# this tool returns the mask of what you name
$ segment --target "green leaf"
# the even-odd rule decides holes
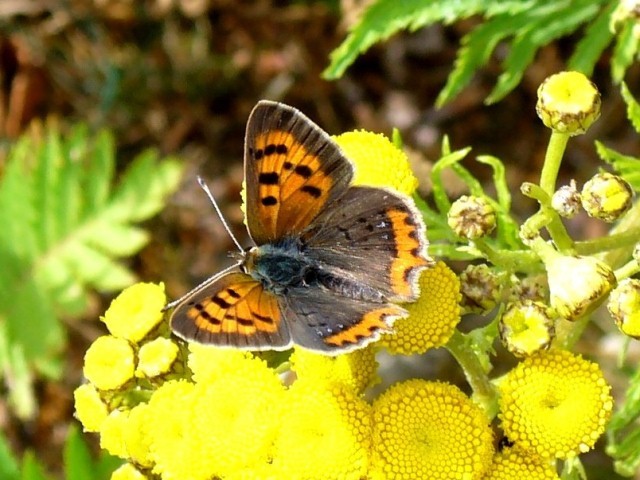
[[[28,451],[25,455],[23,459],[21,480],[46,480],[52,478],[47,475],[46,476],[44,468],[41,464],[36,458],[33,452]]]
[[[594,67],[606,48],[611,42],[613,38],[613,33],[608,29],[612,14],[617,5],[616,2],[611,2],[588,27],[585,32],[585,36],[579,41],[571,57],[568,62],[567,69],[573,71],[579,71],[589,77],[592,76]]]
[[[633,96],[624,81],[621,86],[621,93],[624,100],[627,106],[627,116],[631,122],[636,132],[640,134],[640,106]]]
[[[634,61],[637,55],[640,44],[640,39],[635,35],[636,25],[636,19],[629,19],[623,25],[620,32],[617,37],[611,61],[612,76],[615,82],[621,82],[628,68]]]
[[[67,480],[84,480],[89,478],[93,478],[93,463],[89,449],[83,440],[77,427],[74,424],[69,430],[63,453],[65,471]]]
[[[57,374],[56,356],[64,347],[65,335],[59,317],[66,315],[79,315],[87,308],[90,289],[109,291],[121,289],[134,281],[135,277],[119,260],[134,254],[149,240],[149,234],[134,224],[149,218],[161,209],[166,198],[178,185],[181,168],[176,159],[160,159],[156,152],[148,150],[133,160],[115,188],[112,183],[115,166],[115,151],[113,137],[106,130],[92,136],[85,126],[75,126],[66,137],[48,126],[39,136],[35,131],[20,138],[10,149],[3,176],[0,180],[0,249],[0,318],[5,330],[9,351],[21,351],[27,366],[39,366],[41,373]]]
[[[344,72],[355,60],[359,54],[364,52],[375,43],[386,39],[395,33],[403,29],[414,30],[440,21],[448,23],[480,13],[485,6],[485,2],[478,0],[459,0],[455,1],[445,0],[430,1],[418,0],[377,0],[364,13],[361,19],[352,29],[343,43],[331,53],[331,63],[323,73],[323,77],[327,79],[336,79],[342,76]],[[511,4],[521,2],[507,2]]]
[[[0,430],[0,478],[4,480],[19,480],[20,476],[19,465],[12,453],[11,448],[8,442]]]
[[[640,191],[640,159],[635,157],[624,155],[606,147],[600,142],[596,141],[596,150],[601,159],[610,164],[618,174],[624,178],[636,191]]]

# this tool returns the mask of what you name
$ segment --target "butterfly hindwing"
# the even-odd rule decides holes
[[[247,193],[246,203],[247,223],[251,237],[259,245],[282,238],[287,235],[294,235],[306,228],[322,210],[349,187],[353,174],[353,167],[332,139],[309,119],[296,109],[276,102],[260,101],[253,110],[248,121],[245,142],[245,174]]]
[[[291,289],[286,297],[280,297],[281,308],[289,323],[293,343],[307,349],[331,355],[347,352],[377,340],[382,333],[390,332],[392,324],[396,318],[406,316],[406,311],[400,306],[384,302],[375,304],[361,299],[345,297],[324,288],[316,288],[311,296],[306,289]]]
[[[202,288],[194,291],[192,295],[186,297],[176,308],[171,317],[171,326],[174,333],[188,341],[253,350],[273,349],[278,350],[289,348],[291,344],[289,330],[282,316],[276,297],[264,289],[261,283],[242,272],[233,272],[221,276]]]
[[[371,287],[383,293],[387,300],[401,302],[416,300],[418,293],[417,280],[420,271],[431,263],[426,251],[425,227],[420,215],[409,199],[397,193],[379,188],[355,186],[351,188],[318,217],[302,236],[306,246],[306,254],[323,268],[337,276],[349,279],[361,285]]]

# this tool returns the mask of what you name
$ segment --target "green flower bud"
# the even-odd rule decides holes
[[[495,307],[500,297],[502,290],[502,283],[500,277],[486,264],[470,265],[459,275],[461,294],[461,305],[465,313],[487,313]]]
[[[584,184],[581,194],[582,205],[589,216],[597,218],[607,222],[612,222],[616,220],[631,207],[634,193],[630,185],[622,177],[605,172],[594,175],[589,181]]]
[[[515,283],[514,284],[509,295],[509,302],[517,302],[526,300],[539,301],[544,301],[548,296],[548,288],[546,276],[542,275],[537,275],[533,276],[527,276]]]
[[[640,340],[640,280],[628,278],[621,281],[619,285],[611,292],[607,307],[619,328],[624,334]]]
[[[491,205],[484,197],[468,196],[462,196],[453,203],[448,214],[448,224],[458,236],[472,240],[485,236],[492,232],[496,225],[496,216],[494,208]]]
[[[499,324],[500,337],[503,344],[510,352],[519,357],[530,355],[539,350],[548,348],[555,335],[554,323],[548,312],[547,306],[540,302],[526,300],[508,306],[501,318]]]
[[[595,86],[584,74],[577,72],[562,72],[546,78],[538,89],[538,98],[536,109],[538,115],[546,126],[557,132],[572,135],[583,134],[599,116],[601,103],[600,94]]]
[[[579,210],[581,206],[581,199],[574,180],[571,180],[570,184],[560,187],[553,195],[551,204],[553,209],[561,216],[567,218],[572,218]]]

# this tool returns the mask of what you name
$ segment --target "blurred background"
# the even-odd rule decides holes
[[[157,163],[170,156],[175,167],[152,210],[135,218],[147,234],[136,252],[123,251],[118,262],[137,279],[165,283],[169,297],[173,299],[228,263],[227,252],[235,249],[194,178],[201,174],[211,186],[228,222],[244,244],[247,240],[240,205],[244,127],[250,110],[262,98],[283,101],[299,109],[333,135],[356,127],[387,134],[398,128],[420,181],[420,192],[428,199],[430,166],[439,156],[444,135],[448,135],[453,149],[472,146],[472,155],[491,154],[504,160],[514,195],[514,211],[524,216],[533,212],[536,206],[516,191],[523,181],[537,181],[549,135],[535,114],[536,89],[544,78],[566,68],[567,57],[579,37],[569,36],[541,48],[516,89],[494,105],[483,104],[495,84],[506,52],[498,46],[488,63],[459,95],[439,109],[433,106],[453,67],[462,37],[480,22],[474,17],[394,35],[361,55],[339,80],[326,81],[321,74],[329,64],[329,55],[342,41],[369,2],[354,0],[301,1],[159,0],[1,0],[0,5],[0,175],[4,175],[17,140],[27,134],[36,139],[23,153],[47,151],[47,130],[52,124],[63,138],[71,131],[101,152],[95,132],[108,131],[113,145],[113,182],[121,180],[140,154],[152,147]],[[83,282],[82,308],[61,311],[63,340],[55,344],[56,371],[49,372],[42,364],[48,357],[38,358],[32,372],[29,357],[12,357],[10,334],[0,347],[4,376],[0,391],[0,428],[5,439],[0,446],[0,458],[20,458],[30,450],[48,472],[61,478],[64,444],[73,421],[73,389],[82,382],[82,359],[87,346],[106,329],[97,319],[116,292],[97,280]],[[606,54],[596,66],[592,78],[602,92],[602,117],[586,134],[570,141],[559,184],[574,178],[581,184],[601,166],[594,147],[595,137],[617,151],[631,155],[640,154],[637,137],[627,121],[618,86],[612,84]],[[606,225],[581,219],[569,225],[575,237],[586,238],[602,234]],[[4,280],[0,301],[13,302],[9,292],[19,287],[24,275]],[[491,170],[470,160],[464,164],[482,180],[490,180]],[[639,70],[636,63],[627,70],[626,81],[637,96]],[[464,192],[462,184],[452,177],[448,182],[452,199]],[[21,218],[7,211],[0,229]],[[74,144],[61,140],[62,150],[72,152]]]

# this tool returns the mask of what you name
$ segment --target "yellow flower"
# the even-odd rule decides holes
[[[145,467],[151,467],[153,463],[151,457],[151,439],[148,433],[147,423],[150,422],[148,403],[141,403],[129,411],[126,424],[123,433],[123,438],[127,456],[138,465]]]
[[[100,447],[113,455],[123,458],[128,458],[128,455],[125,443],[124,434],[128,424],[129,410],[113,410],[102,424],[100,431]]]
[[[190,352],[188,358],[188,365],[193,374],[193,380],[197,383],[212,383],[221,376],[225,376],[232,372],[236,365],[245,360],[252,363],[266,365],[265,361],[256,357],[251,353],[245,351],[224,349],[195,343],[190,343],[188,346]]]
[[[543,457],[567,458],[589,451],[603,432],[613,406],[610,388],[597,365],[567,351],[552,350],[537,353],[527,358],[506,375],[500,386],[500,416],[505,435],[523,449],[536,452]]]
[[[146,480],[148,477],[143,474],[133,465],[129,463],[125,463],[113,472],[111,476],[111,480]]]
[[[74,392],[75,416],[81,423],[85,432],[98,432],[102,424],[107,417],[108,413],[107,407],[101,398],[99,393],[93,385],[89,384],[85,384],[78,387]]]
[[[143,339],[163,318],[162,310],[166,301],[163,284],[139,283],[126,288],[112,303],[101,319],[106,325],[109,331],[113,336],[129,340],[135,344]]]
[[[380,344],[386,346],[392,353],[403,354],[423,353],[432,348],[442,346],[447,343],[460,319],[460,283],[455,273],[442,262],[438,262],[435,267],[423,271],[419,281],[421,294],[416,302],[402,305],[409,313],[408,317],[396,320],[393,327],[393,333],[383,335]]]
[[[637,339],[640,338],[640,279],[627,278],[621,281],[619,285],[612,291],[607,304],[607,308],[621,331],[625,334]]]
[[[83,371],[86,378],[100,390],[109,390],[118,388],[133,377],[134,369],[134,353],[132,348],[128,341],[124,339],[106,335],[98,338],[94,341],[85,354]]]
[[[581,192],[581,200],[583,208],[589,216],[611,223],[618,219],[631,208],[633,201],[634,191],[630,184],[620,176],[611,174],[607,172],[602,172],[595,175],[585,183]]]
[[[456,478],[470,480],[482,478],[490,465],[493,453],[493,437],[488,418],[485,413],[456,387],[450,384],[413,379],[393,386],[374,401],[373,409],[373,467],[378,475],[388,480],[414,478],[435,480]]]
[[[136,370],[136,376],[143,377],[154,377],[168,371],[171,367],[178,354],[178,347],[174,342],[169,339],[159,337],[141,346],[138,355],[138,364]]]
[[[559,480],[555,467],[555,463],[548,460],[544,460],[538,456],[522,450],[516,447],[507,447],[495,455],[489,473],[483,480],[511,480],[515,479],[538,480]]]
[[[375,347],[372,345],[346,354],[335,356],[328,356],[303,349],[295,348],[289,359],[292,365],[291,369],[296,373],[298,379],[305,379],[313,382],[324,381],[343,383],[349,386],[359,393],[378,382],[377,369],[378,364],[375,358]]]
[[[358,480],[364,477],[368,468],[368,453],[370,446],[370,406],[351,389],[343,384],[316,384],[312,381],[299,380],[286,392],[285,400],[279,421],[280,431],[276,441],[273,465],[280,473],[277,478],[303,480]]]
[[[194,391],[194,399],[191,407],[194,413],[190,433],[197,443],[205,446],[207,453],[206,467],[212,477],[226,477],[256,465],[267,464],[270,459],[274,441],[281,418],[280,412],[284,398],[284,389],[278,376],[263,362],[250,358],[236,357],[237,361],[229,365],[227,371],[220,374],[213,382],[196,384]]]
[[[538,89],[538,98],[536,109],[538,115],[546,126],[559,133],[565,133],[571,135],[583,134],[600,116],[601,99],[600,94],[595,85],[582,73],[573,71],[568,71],[552,75],[544,80]]]
[[[555,330],[553,321],[549,315],[547,306],[540,302],[525,300],[513,304],[509,304],[502,316],[499,323],[500,338],[507,349],[516,356],[524,356],[532,354],[536,351],[548,348],[555,335]]]
[[[418,185],[418,181],[412,171],[406,154],[398,148],[383,135],[362,130],[344,133],[333,138],[342,149],[345,156],[355,163],[355,173],[354,184],[378,187],[389,187],[406,195],[410,195],[414,193]]]
[[[146,426],[150,441],[150,456],[154,463],[153,472],[161,476],[163,480],[210,480],[213,476],[210,467],[211,457],[221,452],[213,452],[202,439],[193,435],[194,416],[199,415],[194,406],[196,398],[194,384],[183,380],[173,380],[165,383],[154,392],[148,404],[147,419]]]

